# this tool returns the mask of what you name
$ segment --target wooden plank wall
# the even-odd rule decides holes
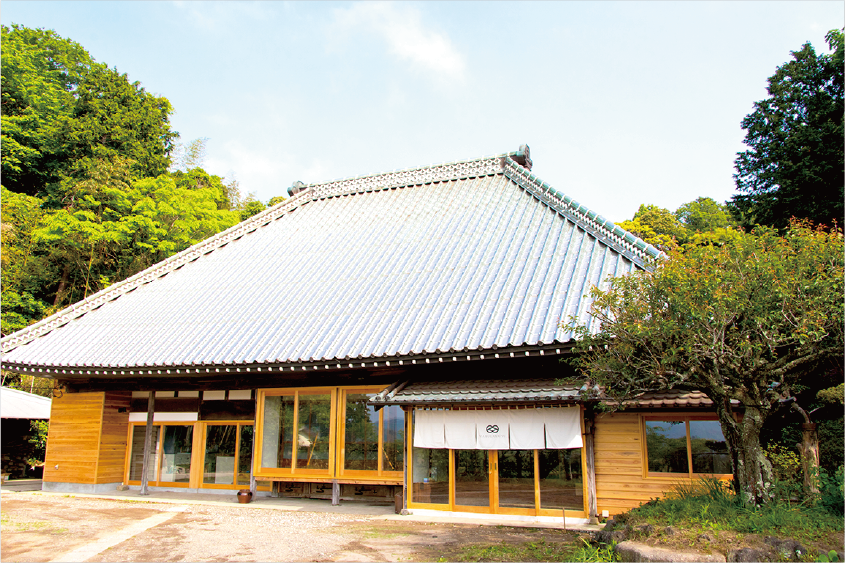
[[[96,483],[112,483],[123,482],[125,462],[127,447],[127,432],[131,399],[131,392],[106,392],[105,395],[96,479]],[[122,408],[123,412],[119,412]]]
[[[61,482],[91,484],[122,482],[126,444],[129,405],[131,393],[119,392],[68,393],[52,400],[51,416],[47,442],[45,466],[43,480],[49,482]],[[121,408],[125,409],[123,413],[117,412]]]
[[[689,479],[644,478],[644,448],[639,416],[635,413],[623,413],[597,415],[595,433],[595,457],[597,500],[598,511],[608,510],[609,514],[613,515],[638,506],[652,498],[657,498],[672,490],[673,483]]]

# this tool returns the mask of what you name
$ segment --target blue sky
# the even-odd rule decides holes
[[[766,93],[766,79],[806,41],[826,53],[825,32],[844,25],[845,7],[842,2],[457,2],[343,3],[321,2],[50,2],[5,0],[0,18],[1,23],[49,28],[82,44],[96,58],[140,81],[147,90],[168,98],[176,110],[171,123],[184,142],[208,137],[206,170],[240,182],[241,190],[266,202],[298,180],[308,183],[508,152],[529,143],[536,174],[549,184],[614,221],[630,218],[642,202],[672,209],[701,195],[724,201],[734,193],[733,162],[745,136],[739,122]]]

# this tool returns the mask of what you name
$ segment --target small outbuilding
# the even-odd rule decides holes
[[[2,473],[12,479],[37,476],[29,461],[33,457],[35,446],[29,441],[35,434],[31,422],[35,420],[49,420],[51,408],[51,399],[30,393],[6,387],[0,387],[0,419],[2,424],[0,449],[2,453]]]

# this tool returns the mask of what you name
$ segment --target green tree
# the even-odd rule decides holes
[[[729,227],[735,225],[727,205],[718,202],[708,197],[700,197],[693,201],[683,204],[675,211],[674,215],[684,226],[690,234],[710,232]]]
[[[595,335],[580,326],[575,361],[579,368],[610,397],[621,403],[650,390],[697,389],[705,393],[715,405],[731,458],[736,489],[748,503],[764,503],[770,499],[771,467],[760,446],[760,431],[766,421],[779,408],[781,399],[793,397],[803,378],[832,359],[841,363],[843,351],[843,239],[841,231],[814,230],[803,224],[794,222],[783,237],[763,226],[750,233],[741,233],[727,244],[691,244],[655,265],[654,269],[612,279],[608,291],[593,290],[592,314],[602,325]]]
[[[733,211],[742,225],[748,227],[760,224],[785,230],[791,217],[805,218],[817,223],[831,225],[835,220],[841,224],[843,216],[843,133],[843,33],[834,29],[825,37],[834,54],[818,56],[810,43],[791,53],[793,59],[780,67],[768,80],[769,98],[755,103],[753,112],[743,119],[741,127],[747,131],[744,142],[750,149],[737,154],[734,179],[739,193],[732,198]]]
[[[642,204],[632,219],[621,222],[619,226],[640,237],[646,242],[666,251],[686,241],[687,232],[684,226],[673,213],[666,209],[654,205]]]
[[[52,273],[49,269],[45,269],[43,259],[39,256],[33,238],[34,231],[41,226],[45,216],[38,198],[12,192],[0,186],[0,210],[2,214],[2,234],[0,246],[0,279],[2,311],[0,318],[0,332],[5,335],[20,329],[43,317],[49,305],[40,299],[39,288]]]
[[[184,175],[177,179],[168,174],[133,181],[131,175],[131,161],[116,156],[110,160],[100,160],[91,170],[86,180],[74,183],[64,190],[69,202],[68,207],[50,212],[41,227],[34,232],[35,242],[45,249],[52,263],[62,265],[62,273],[55,291],[54,306],[75,301],[144,269],[161,260],[237,223],[239,219],[239,213],[220,208],[222,182],[202,181],[206,173],[199,171],[194,176]]]
[[[166,171],[170,163],[169,154],[178,135],[170,129],[169,117],[173,110],[167,99],[147,93],[138,82],[130,83],[126,75],[97,62],[77,43],[60,37],[53,31],[15,26],[2,26],[2,163],[3,185],[12,191],[32,195],[50,193],[49,205],[56,205],[66,197],[62,190],[67,178],[84,180],[101,160],[122,157],[130,159],[133,178],[156,176]]]
[[[74,105],[74,93],[94,62],[90,56],[78,43],[60,37],[53,31],[14,26],[0,28],[2,51],[0,79],[2,83],[2,172],[3,185],[15,192],[33,195],[41,191],[46,184],[57,181],[65,160],[57,139],[59,123],[69,115]]]

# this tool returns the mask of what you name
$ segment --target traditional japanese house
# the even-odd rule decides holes
[[[231,490],[250,486],[259,493],[344,499],[404,496],[407,508],[531,518],[583,518],[626,509],[665,492],[677,481],[730,472],[719,429],[708,400],[699,393],[654,394],[625,412],[601,416],[576,386],[555,385],[555,379],[572,374],[565,361],[572,344],[571,320],[591,327],[589,287],[647,266],[660,252],[533,176],[527,146],[514,153],[310,185],[294,184],[289,199],[130,278],[2,340],[4,369],[55,379],[61,389],[53,404],[43,489],[95,491],[142,484],[149,423],[147,478],[150,486],[195,491]]]

